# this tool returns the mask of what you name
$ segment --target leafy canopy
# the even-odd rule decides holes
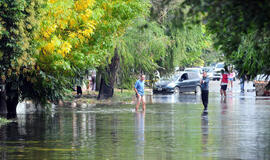
[[[241,74],[247,74],[250,78],[254,77],[258,74],[270,74],[270,61],[269,38],[270,30],[269,32],[270,22],[270,4],[268,0],[254,1],[241,1],[227,0],[226,2],[217,0],[204,0],[200,1],[194,0],[185,0],[184,6],[189,9],[189,15],[193,17],[193,20],[203,20],[207,23],[207,28],[215,37],[215,46],[223,51],[228,61],[234,64]]]
[[[0,42],[0,61],[1,77],[2,81],[14,83],[15,79],[18,85],[14,87],[14,91],[20,93],[22,99],[27,98],[32,99],[39,103],[46,103],[47,100],[56,101],[62,97],[71,84],[70,83],[75,77],[83,74],[86,69],[107,65],[107,59],[111,57],[113,52],[111,52],[115,45],[115,41],[119,36],[123,35],[127,26],[129,26],[131,20],[146,12],[148,6],[148,2],[143,0],[54,0],[39,1],[17,0],[12,1],[8,0],[4,0],[0,2]]]

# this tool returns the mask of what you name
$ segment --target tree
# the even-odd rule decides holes
[[[109,3],[106,7],[107,14],[102,18],[106,23],[99,27],[102,33],[98,35],[97,39],[107,34],[107,38],[109,46],[108,51],[111,53],[109,57],[106,57],[105,65],[101,65],[99,68],[99,72],[101,73],[101,84],[99,92],[98,99],[102,99],[112,97],[114,92],[114,83],[116,80],[116,73],[119,67],[119,54],[118,50],[119,50],[117,42],[118,42],[118,38],[122,36],[125,32],[125,30],[135,18],[146,14],[148,10],[149,5],[148,1],[142,0],[121,0]]]
[[[104,51],[97,47],[102,42],[97,42],[92,39],[96,31],[96,26],[103,22],[101,21],[101,17],[105,14],[104,11],[98,2],[91,0],[51,0],[43,4],[43,8],[41,10],[40,27],[34,39],[38,42],[37,50],[38,48],[38,53],[35,57],[39,70],[29,72],[29,77],[39,77],[39,80],[25,88],[24,92],[29,93],[27,97],[42,104],[47,103],[48,99],[51,102],[58,102],[72,86],[72,82],[76,79],[78,79],[85,74],[85,70],[95,67],[99,65],[103,55],[105,55]],[[31,92],[28,91],[30,87]]]
[[[211,48],[211,39],[209,35],[207,35],[206,31],[205,33],[204,26],[200,24],[189,27],[187,26],[180,28],[173,26],[171,26],[171,30],[170,32],[171,38],[173,42],[172,47],[172,51],[174,54],[174,61],[173,63],[177,66],[182,67],[203,66],[204,62],[201,58],[201,56],[204,50],[207,50]]]
[[[170,43],[169,38],[165,34],[164,28],[161,25],[154,21],[149,21],[147,17],[140,17],[133,21],[133,25],[126,30],[126,34],[119,40],[120,48],[119,47],[121,61],[120,65],[119,80],[120,81],[118,86],[121,88],[131,88],[141,72],[149,76],[150,79],[154,77],[155,70],[161,69],[165,65],[161,64],[160,66],[159,62],[161,63],[166,62],[166,57],[170,55],[168,55],[167,49]]]
[[[206,22],[207,28],[215,37],[215,41],[214,45],[222,51],[229,62],[233,63],[239,71],[240,75],[245,74],[250,78],[254,77],[258,74],[263,74],[270,75],[270,65],[269,56],[270,58],[269,41],[270,13],[269,14],[270,5],[269,1],[265,0],[259,1],[240,1],[226,0],[228,1],[208,0],[199,1],[193,0],[186,0],[184,4],[189,10],[189,15],[193,16],[193,20],[203,20]]]
[[[79,1],[67,0],[62,1],[54,0],[49,2],[43,11],[40,33],[37,39],[40,45],[40,50],[38,58],[38,63],[42,71],[44,71],[47,78],[52,77],[45,84],[56,90],[50,93],[52,102],[59,99],[64,95],[64,93],[66,86],[70,86],[70,79],[77,77],[79,78],[85,74],[85,70],[92,68],[102,68],[103,73],[103,86],[104,86],[111,86],[106,84],[114,84],[114,78],[105,77],[105,75],[114,75],[114,72],[109,69],[117,69],[117,61],[113,67],[106,67],[111,64],[113,56],[117,56],[115,39],[120,36],[131,19],[135,17],[142,12],[147,3],[139,0],[126,1],[126,0],[117,1],[105,0],[77,0]],[[110,87],[109,88],[109,94],[113,93]],[[100,93],[106,93],[101,90]],[[103,89],[106,87],[100,87]]]
[[[196,25],[185,23],[185,13],[187,12],[184,8],[183,10],[181,4],[184,2],[181,0],[166,0],[164,1],[152,1],[153,5],[153,10],[152,8],[151,13],[152,18],[159,22],[163,27],[166,34],[170,39],[170,45],[167,50],[170,55],[167,60],[172,62],[167,62],[173,67],[181,67],[181,68],[189,66],[203,66],[204,62],[202,55],[202,53],[213,54],[205,51],[207,50],[211,50],[212,46],[212,40],[210,36],[207,32],[204,24],[200,23],[196,24]]]
[[[18,103],[20,96],[20,90],[23,85],[23,79],[25,79],[24,72],[30,69],[35,68],[35,62],[32,57],[35,53],[35,45],[32,40],[34,31],[37,27],[38,22],[37,18],[39,5],[40,2],[36,0],[31,1],[21,0],[2,0],[0,3],[0,66],[1,82],[2,86],[0,102],[0,112],[3,113],[16,114],[16,107]]]
[[[142,72],[149,76],[148,79],[152,80],[157,69],[162,74],[169,74],[173,72],[175,67],[198,66],[203,65],[203,61],[201,56],[204,51],[211,49],[212,40],[205,30],[205,25],[184,26],[178,21],[179,5],[178,1],[169,1],[152,1],[152,7],[150,16],[137,18],[139,19],[134,20],[133,25],[128,28],[125,35],[121,38],[119,51],[121,55],[119,60],[121,60],[118,86],[122,88],[131,88],[138,75]]]
[[[111,51],[115,48],[114,40],[121,35],[131,19],[135,17],[141,13],[148,3],[140,0],[123,0],[119,1],[103,0],[49,0],[44,2],[40,1],[17,0],[13,1],[7,0],[0,2],[1,23],[0,28],[1,38],[0,51],[0,58],[1,80],[6,85],[6,94],[1,92],[1,97],[8,97],[7,100],[1,99],[9,113],[16,114],[16,107],[19,100],[29,99],[33,100],[36,104],[45,104],[49,102],[56,102],[63,97],[70,86],[71,78],[83,75],[85,70],[90,68],[106,66],[107,60],[114,56]]]

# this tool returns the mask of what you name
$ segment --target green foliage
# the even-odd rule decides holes
[[[30,1],[24,0],[12,0],[14,1],[6,0],[2,0],[0,3],[0,66],[1,82],[6,84],[12,87],[8,88],[7,94],[8,98],[12,97],[14,92],[18,92],[24,84],[20,81],[23,77],[29,81],[34,81],[35,77],[30,78],[25,75],[26,72],[35,69],[36,64],[33,57],[36,52],[35,47],[35,43],[33,40],[34,32],[38,26],[38,21],[39,7],[41,2],[37,0]]]
[[[1,118],[0,116],[0,127],[5,124],[11,122],[11,121],[4,118]]]
[[[31,1],[27,0],[2,0],[0,4],[0,66],[1,80],[5,83],[10,83],[14,92],[20,93],[20,99],[31,99],[38,103],[56,102],[57,100],[62,98],[66,90],[70,88],[72,80],[75,76],[79,78],[85,74],[85,70],[90,68],[106,66],[108,59],[113,56],[111,51],[115,48],[117,38],[124,34],[126,28],[132,19],[143,14],[148,11],[148,2],[143,0],[121,0],[117,1],[105,0],[75,0],[55,0],[41,1],[35,0]]]
[[[104,79],[106,84],[113,86],[114,80],[116,75],[112,73],[112,63],[114,63],[113,66],[118,66],[118,63],[113,62],[114,54],[116,50],[123,63],[129,63],[128,60],[131,56],[127,55],[130,54],[125,51],[130,52],[124,48],[128,45],[126,45],[122,37],[132,26],[135,23],[132,23],[134,19],[148,14],[149,8],[149,0],[134,0],[132,1],[128,1],[128,3],[123,1],[119,1],[118,3],[111,3],[113,4],[107,7],[110,7],[109,11],[113,11],[107,16],[103,17],[105,23],[99,27],[98,32],[94,36],[95,41],[102,41],[101,47],[103,47],[103,50],[107,52],[102,58],[102,63],[99,67],[99,71]],[[120,77],[121,88],[131,88],[127,86],[131,80],[130,74],[127,70],[126,73],[122,72],[122,74]],[[123,79],[123,76],[126,74],[127,79]],[[108,37],[105,40],[106,43],[104,43],[104,36]],[[130,81],[127,83],[122,83],[126,81]]]
[[[221,62],[225,61],[224,60],[224,57],[222,53],[220,52],[222,51],[216,50],[215,49],[211,47],[212,48],[203,50],[202,55],[201,53],[201,58],[204,62],[204,66],[208,66],[214,63]]]
[[[178,28],[174,31],[172,31],[173,44],[172,46],[174,54],[174,63],[175,65],[180,67],[197,66],[201,66],[205,65],[201,58],[201,55],[203,51],[211,47],[211,39],[203,30],[204,25],[195,25],[191,27],[185,27],[178,29]]]
[[[96,6],[98,6],[106,11],[104,15],[101,19],[102,23],[99,23],[96,27],[96,29],[89,44],[91,45],[93,50],[99,55],[98,58],[100,58],[100,65],[97,67],[104,68],[109,64],[111,59],[114,55],[114,50],[117,45],[118,47],[118,38],[125,34],[126,28],[129,26],[133,19],[142,15],[147,14],[149,5],[149,2],[144,0],[130,0],[132,1],[125,0],[121,0],[114,2],[108,0],[104,1],[105,0],[100,0],[96,2]]]
[[[41,69],[46,74],[42,78],[47,80],[46,82],[39,85],[42,88],[40,93],[46,93],[46,97],[50,99],[60,99],[65,90],[71,86],[69,83],[71,79],[76,79],[80,80],[85,74],[85,70],[92,68],[105,68],[109,63],[114,54],[113,52],[116,45],[117,38],[123,35],[127,26],[129,26],[130,21],[139,15],[143,14],[147,11],[148,1],[134,0],[129,1],[125,0],[114,1],[106,0],[80,0],[76,1],[70,0],[61,1],[55,0],[47,4],[42,17],[43,21],[38,39],[40,46],[40,52],[37,58]],[[45,90],[50,89],[56,92],[45,92]]]
[[[239,71],[240,74],[247,74],[250,78],[254,77],[258,74],[270,74],[270,63],[269,59],[270,55],[269,46],[269,36],[270,18],[269,14],[270,4],[268,0],[256,1],[241,1],[227,0],[226,2],[215,0],[205,0],[201,1],[191,0],[186,0],[184,4],[190,9],[189,12],[190,15],[198,15],[192,20],[200,20],[203,18],[207,24],[207,28],[215,37],[215,41],[214,45],[218,48],[223,51],[228,61],[234,64]]]
[[[178,22],[180,10],[179,11],[180,1],[169,0],[165,1],[152,1],[152,5],[150,17],[141,17],[135,20],[132,26],[127,29],[126,33],[119,42],[122,56],[119,79],[120,79],[119,86],[122,88],[132,88],[134,81],[141,72],[147,75],[147,80],[153,80],[156,69],[162,74],[168,74],[174,71],[174,67],[200,66],[204,66],[204,60],[202,54],[209,55],[213,54],[205,51],[211,50],[212,40],[209,34],[205,31],[205,26],[201,24],[193,25],[194,26],[188,25],[184,27]]]
[[[134,21],[133,25],[127,29],[126,33],[120,41],[120,49],[121,55],[120,75],[121,83],[120,88],[129,88],[133,87],[134,80],[136,80],[138,75],[142,72],[148,75],[153,76],[153,74],[156,70],[161,68],[157,62],[162,61],[166,58],[167,54],[167,48],[170,42],[168,37],[165,35],[164,30],[160,25],[153,21],[149,23],[146,18],[140,17]]]

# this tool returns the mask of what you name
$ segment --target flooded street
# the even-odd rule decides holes
[[[212,82],[216,87],[210,89],[209,104],[208,115],[202,115],[203,108],[200,97],[193,94],[167,95],[156,95],[147,97],[147,107],[146,112],[134,112],[134,105],[128,105],[83,107],[72,108],[71,106],[59,107],[54,108],[50,114],[25,114],[18,115],[17,121],[1,127],[0,130],[0,146],[1,156],[2,160],[11,159],[76,159],[119,160],[133,159],[144,160],[155,160],[160,159],[164,160],[191,159],[270,159],[270,100],[264,97],[255,97],[253,92],[241,94],[236,89],[228,93],[228,98],[221,98],[218,92],[220,87]]]

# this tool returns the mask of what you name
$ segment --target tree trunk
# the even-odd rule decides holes
[[[111,61],[111,64],[108,65],[105,70],[106,72],[107,73],[102,73],[101,78],[101,80],[99,92],[98,99],[106,99],[112,97],[114,93],[114,84],[116,80],[117,70],[118,72],[119,64],[120,60],[117,47],[116,47],[114,51],[114,55]]]
[[[6,115],[7,113],[6,97],[6,91],[4,86],[6,85],[1,85],[0,90],[1,88],[0,95],[0,115]]]
[[[15,118],[17,115],[16,109],[17,107],[18,102],[19,104],[19,100],[18,91],[11,88],[12,84],[11,83],[7,83],[5,86],[5,90],[4,88],[3,92],[1,88],[0,99],[0,112],[3,116],[4,115],[8,114],[7,115],[8,118]]]
[[[9,97],[6,102],[7,102],[6,105],[7,103],[7,107],[8,115],[7,113],[8,118],[13,118],[17,117],[17,114],[16,109],[19,102],[18,97],[19,96],[14,96],[16,97]]]
[[[101,82],[101,73],[99,68],[98,71],[96,73],[96,89],[95,87],[96,90],[94,91],[99,91]]]

